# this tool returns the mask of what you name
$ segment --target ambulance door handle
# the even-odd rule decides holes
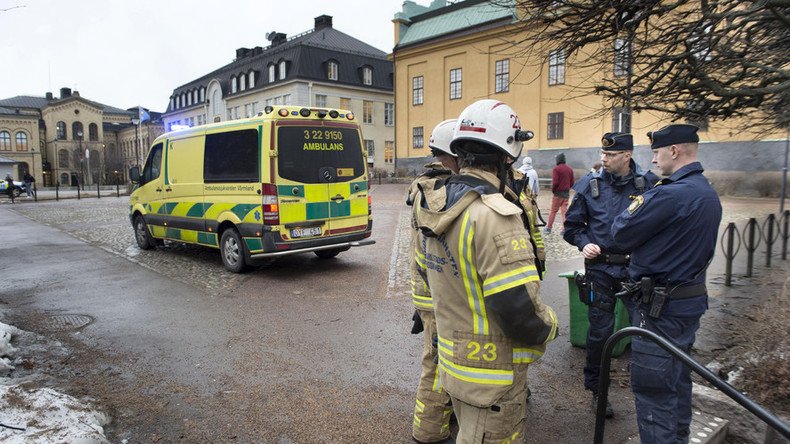
[[[168,192],[172,191],[172,188],[166,188],[165,191]]]
[[[342,195],[338,194],[337,195],[329,199],[336,201],[341,200],[341,201],[345,199]]]
[[[156,188],[155,190],[156,192],[160,192],[163,190],[160,188]]]

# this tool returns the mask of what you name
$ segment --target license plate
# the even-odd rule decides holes
[[[291,238],[297,238],[308,237],[319,236],[323,233],[321,227],[309,227],[307,228],[296,228],[291,230]]]

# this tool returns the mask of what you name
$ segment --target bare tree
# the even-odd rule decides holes
[[[636,112],[648,110],[670,113],[675,119],[696,122],[744,117],[752,129],[760,132],[787,128],[790,123],[790,0],[542,0],[488,0],[506,8],[516,6],[522,38],[506,51],[546,64],[551,51],[563,48],[568,69],[590,70],[587,84],[574,86],[577,94],[599,94],[614,105]]]

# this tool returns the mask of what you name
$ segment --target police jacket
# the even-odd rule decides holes
[[[423,188],[422,202],[417,207],[417,223],[421,231],[414,259],[433,296],[438,334],[439,366],[444,387],[449,394],[477,407],[489,407],[519,382],[514,380],[514,370],[535,360],[543,354],[546,343],[555,338],[558,325],[556,314],[539,298],[539,280],[528,232],[523,225],[520,208],[498,193],[499,181],[495,175],[473,168],[466,168],[436,188]],[[443,202],[439,210],[428,208],[430,202]]]
[[[631,159],[631,172],[626,176],[616,176],[605,170],[598,173],[589,173],[578,181],[574,186],[575,194],[566,213],[563,238],[569,243],[576,246],[580,251],[589,243],[598,245],[604,253],[627,254],[631,252],[615,246],[611,233],[611,227],[615,217],[626,209],[636,197],[652,187],[660,180],[653,172],[643,170]],[[625,265],[614,265],[601,262],[586,265],[587,269],[602,271],[615,278],[622,279],[626,277]]]
[[[718,196],[702,173],[703,169],[699,162],[694,162],[683,167],[667,178],[661,180],[657,186],[632,202],[628,209],[615,218],[611,233],[617,248],[632,252],[628,272],[631,280],[638,281],[643,277],[654,277],[657,286],[678,286],[704,283],[706,269],[715,251],[718,229],[723,214]]]
[[[442,182],[450,176],[452,172],[444,167],[440,162],[434,162],[424,166],[427,170],[415,179],[408,188],[406,205],[413,206],[414,202],[420,200],[421,187],[434,188],[433,182]],[[434,307],[429,288],[424,280],[420,275],[415,262],[411,260],[410,273],[411,293],[414,306],[417,310],[433,311]],[[412,228],[409,252],[413,253],[416,247],[419,231],[416,224],[416,213],[413,208],[411,224]]]

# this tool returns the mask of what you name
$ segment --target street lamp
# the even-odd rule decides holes
[[[138,141],[139,139],[138,134],[140,119],[138,118],[132,118],[131,121],[132,123],[135,127],[135,160],[136,166],[140,166],[139,155]]]
[[[78,153],[80,161],[81,188],[84,192],[85,179],[84,164],[84,155],[82,150],[82,146],[83,132],[81,131],[77,131],[76,135],[78,139],[79,144],[79,148]]]

